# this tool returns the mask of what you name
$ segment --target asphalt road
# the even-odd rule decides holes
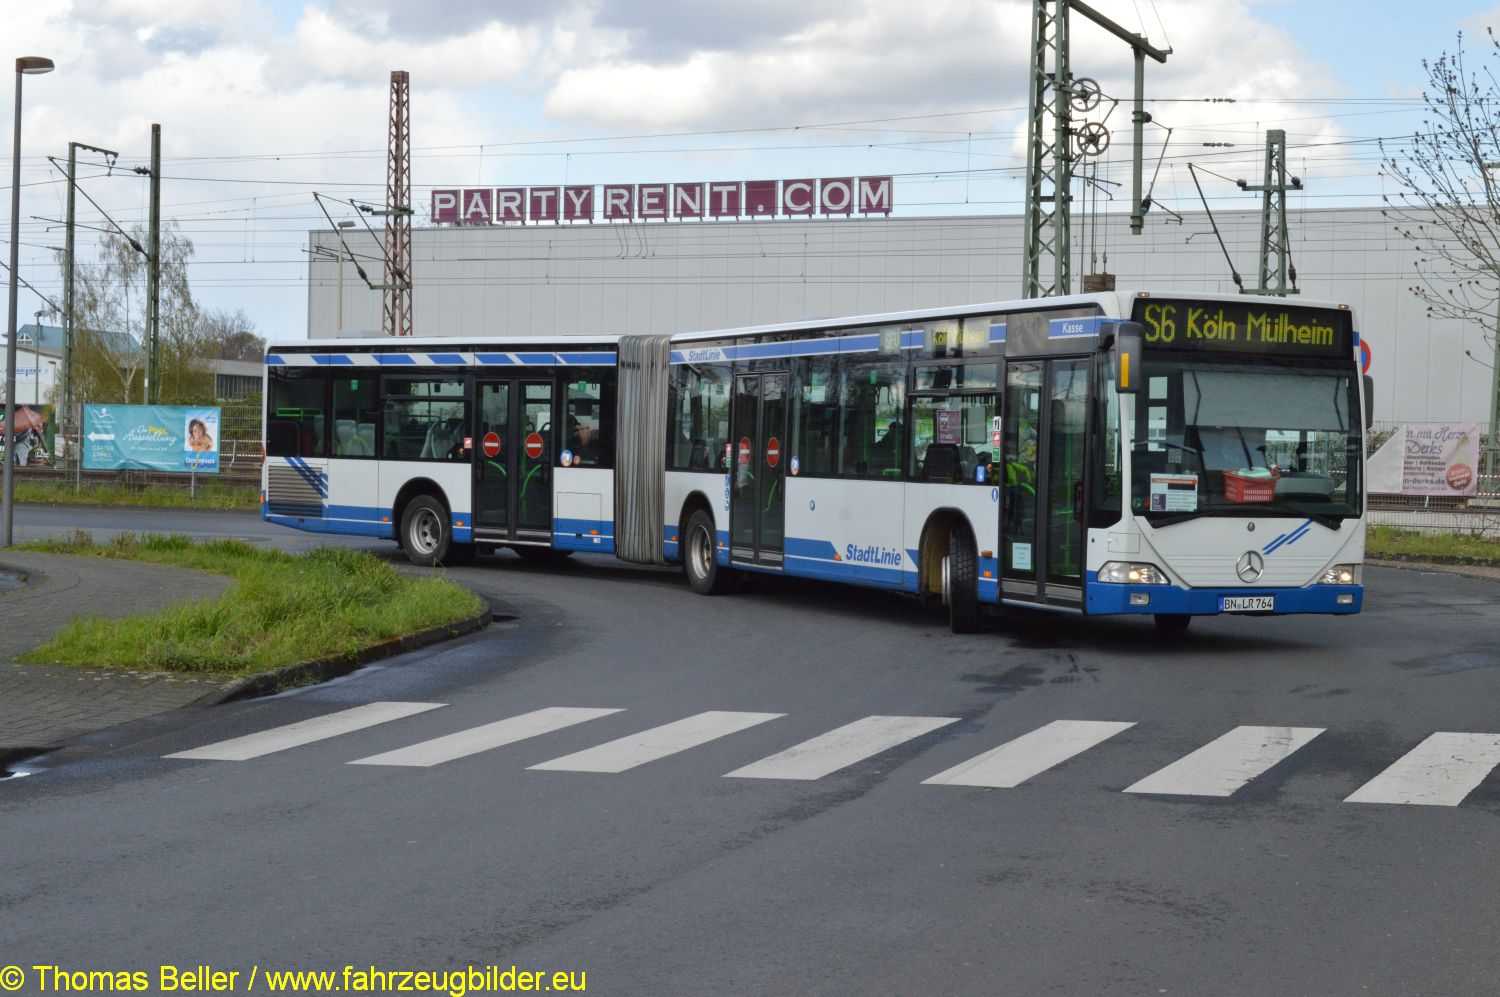
[[[1360,617],[1200,620],[1183,639],[1162,643],[1147,622],[1013,616],[977,637],[949,635],[940,617],[898,597],[821,585],[762,580],[740,595],[695,597],[675,574],[589,557],[537,568],[505,554],[453,573],[515,620],[469,638],[375,666],[335,683],[259,701],[173,714],[95,736],[0,787],[0,964],[151,970],[162,963],[267,969],[449,969],[475,965],[586,972],[589,993],[1468,994],[1500,990],[1500,901],[1489,880],[1500,859],[1500,778],[1490,772],[1455,806],[1345,801],[1436,732],[1500,733],[1500,590],[1493,582],[1369,568],[1366,610]],[[442,705],[240,761],[164,757],[383,702]],[[1306,740],[1271,767],[1221,759],[1206,767],[1230,795],[1210,798],[1176,762],[1246,725]],[[826,773],[817,744],[788,758],[782,751],[870,717],[933,718],[927,730]],[[1010,789],[923,782],[1019,738],[1037,750],[999,760],[1035,769]],[[1447,752],[1409,791],[1443,794],[1497,749],[1481,739]],[[152,529],[149,516],[21,509],[22,537],[92,515],[100,528]],[[191,532],[301,542],[240,515],[193,517]],[[1094,742],[1050,766],[1041,761],[1069,732]],[[541,734],[491,724],[540,711]],[[774,756],[767,779],[725,775]],[[858,757],[872,721],[840,742]]]

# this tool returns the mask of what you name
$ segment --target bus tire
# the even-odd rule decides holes
[[[719,565],[716,554],[716,533],[713,518],[708,512],[700,509],[692,514],[688,521],[683,549],[683,560],[684,570],[691,588],[699,594],[708,595],[721,594],[729,589],[731,582],[730,571]]]
[[[959,634],[970,634],[980,631],[982,621],[978,596],[978,557],[974,537],[965,527],[955,527],[950,534],[949,554],[945,559],[945,595],[949,609],[951,632]]]
[[[522,546],[518,546],[513,548],[522,561],[529,563],[554,563],[572,556],[572,551],[549,548]]]
[[[1192,617],[1187,614],[1154,614],[1154,621],[1157,631],[1162,634],[1179,634],[1185,632],[1191,623]]]
[[[428,493],[413,497],[404,509],[401,521],[402,546],[412,564],[427,567],[437,566],[448,558],[452,541],[448,513],[442,503]]]

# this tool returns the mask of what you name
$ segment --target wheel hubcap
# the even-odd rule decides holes
[[[437,550],[441,535],[441,525],[435,513],[427,509],[422,509],[417,514],[414,520],[411,539],[413,548],[423,555],[431,555]]]
[[[706,531],[701,527],[694,531],[691,554],[692,561],[695,572],[700,578],[708,576],[710,569],[711,547]]]

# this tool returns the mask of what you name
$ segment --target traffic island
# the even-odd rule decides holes
[[[121,534],[108,543],[96,543],[90,534],[83,533],[28,545],[24,549],[55,554],[149,562],[231,576],[232,584],[218,597],[186,601],[157,612],[113,619],[78,618],[41,646],[19,657],[24,662],[122,671],[178,673],[228,682],[202,699],[220,701],[325,679],[351,670],[366,662],[481,628],[489,619],[488,609],[474,593],[443,578],[409,578],[368,553],[340,547],[319,548],[298,556],[233,540],[194,541],[186,537]]]

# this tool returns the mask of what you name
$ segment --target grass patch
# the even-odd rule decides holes
[[[15,499],[18,503],[193,508],[228,510],[255,510],[259,508],[259,492],[256,486],[228,485],[206,476],[196,484],[196,495],[191,495],[187,482],[178,488],[158,485],[132,486],[85,481],[76,491],[70,481],[36,481],[16,480],[14,484]]]
[[[90,534],[80,531],[69,537],[25,545],[25,550],[145,561],[229,575],[236,580],[220,598],[181,604],[157,613],[116,619],[77,619],[48,643],[21,660],[91,667],[243,675],[330,656],[351,656],[376,642],[463,620],[481,611],[484,605],[470,590],[440,578],[409,578],[368,553],[340,547],[324,547],[296,556],[234,540],[214,540],[198,543],[182,536],[121,534],[109,543],[95,543]]]
[[[1470,534],[1448,533],[1427,533],[1381,526],[1370,526],[1367,535],[1367,552],[1377,555],[1402,554],[1429,557],[1456,558],[1500,562],[1500,540],[1488,539]]]

